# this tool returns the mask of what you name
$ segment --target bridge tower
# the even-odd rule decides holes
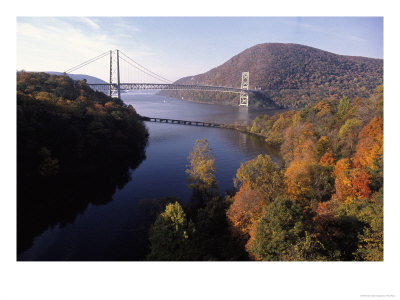
[[[120,78],[119,59],[119,50],[115,50],[116,54],[117,55],[113,56],[114,51],[110,50],[110,77],[109,96],[112,97],[116,97],[121,98],[120,91]],[[117,82],[115,85],[113,82],[115,78]]]
[[[244,90],[248,90],[249,88],[249,72],[242,72],[242,78],[241,89]],[[248,100],[249,96],[248,93],[242,92],[240,94],[240,99],[239,106],[244,106],[248,107]]]

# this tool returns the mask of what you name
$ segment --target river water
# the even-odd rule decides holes
[[[146,122],[150,134],[149,143],[146,149],[146,159],[134,170],[130,172],[131,180],[122,187],[116,189],[111,201],[103,205],[89,204],[83,212],[79,212],[71,223],[53,226],[34,238],[32,246],[18,255],[17,260],[142,260],[146,252],[148,225],[143,217],[146,203],[154,203],[154,199],[169,196],[173,196],[184,201],[189,201],[192,192],[187,187],[187,176],[185,170],[188,163],[187,159],[196,139],[207,139],[215,157],[216,175],[220,193],[233,188],[233,179],[241,163],[254,158],[259,154],[269,154],[273,159],[277,159],[276,150],[267,147],[262,138],[227,129]],[[143,116],[220,123],[248,123],[259,114],[274,113],[270,110],[253,110],[248,108],[194,103],[151,94],[126,93],[121,96],[125,103],[130,104]]]

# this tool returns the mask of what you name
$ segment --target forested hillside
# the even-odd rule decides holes
[[[346,96],[352,98],[356,96],[363,97],[368,97],[378,85],[383,84],[383,60],[370,58],[339,55],[318,49],[302,45],[294,44],[268,43],[257,45],[247,49],[232,58],[223,64],[205,73],[180,79],[175,83],[184,84],[198,84],[222,86],[240,87],[241,81],[241,72],[250,71],[250,89],[259,89],[264,95],[251,95],[250,105],[263,106],[271,106],[271,102],[283,107],[302,107],[325,98],[339,98]],[[168,93],[173,97],[233,104],[238,104],[238,94],[232,94],[173,91]]]
[[[129,168],[134,168],[144,157],[144,149],[147,143],[148,132],[132,106],[127,106],[119,99],[113,99],[100,92],[96,92],[89,88],[85,81],[74,81],[70,77],[36,73],[18,72],[17,77],[17,160],[18,248],[20,251],[30,243],[32,238],[51,224],[71,222],[79,212],[83,211],[89,203],[105,203],[110,201],[117,185],[121,186],[129,180]]]
[[[352,100],[346,97],[335,100],[323,100],[299,110],[292,110],[270,116],[260,116],[247,128],[248,132],[264,136],[267,143],[280,148],[282,163],[278,165],[267,155],[261,155],[242,164],[238,170],[234,182],[237,189],[233,195],[217,195],[216,187],[214,158],[206,140],[197,141],[188,158],[190,162],[188,172],[193,192],[192,203],[169,203],[158,217],[150,231],[151,251],[148,258],[152,260],[235,260],[242,259],[284,261],[349,261],[353,260],[368,261],[383,261],[383,86],[378,86],[369,98],[356,97]]]

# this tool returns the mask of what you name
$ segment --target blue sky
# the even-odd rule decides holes
[[[339,54],[383,58],[383,18],[379,17],[92,17],[17,17],[17,70],[24,69],[30,71],[63,71],[108,50],[119,49],[141,64],[161,75],[172,80],[205,72],[219,65],[247,48],[260,43],[275,42],[303,44]],[[108,80],[107,58],[76,72],[85,73]]]

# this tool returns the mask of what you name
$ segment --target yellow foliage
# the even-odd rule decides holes
[[[312,191],[312,187],[311,168],[310,170],[311,164],[308,160],[293,160],[290,164],[285,173],[285,181],[287,189],[287,193],[292,199],[297,200],[301,200],[308,197]]]

